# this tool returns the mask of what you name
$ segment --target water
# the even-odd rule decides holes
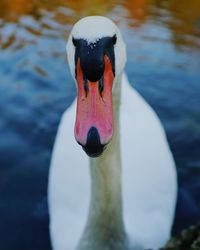
[[[174,229],[174,234],[183,228],[200,220],[200,126],[200,4],[198,0],[188,1],[170,0],[150,1],[140,0],[130,1],[96,0],[91,3],[87,1],[45,0],[38,1],[14,0],[10,1],[0,0],[0,141],[0,195],[1,199],[0,208],[0,234],[1,250],[50,250],[48,231],[48,214],[46,198],[46,194],[49,163],[54,139],[61,114],[69,106],[75,95],[75,88],[68,70],[65,50],[65,46],[68,35],[74,22],[84,16],[98,14],[107,16],[116,21],[122,31],[128,50],[128,61],[126,69],[130,80],[134,86],[145,98],[158,114],[166,130],[168,139],[177,165],[179,180],[179,200]]]

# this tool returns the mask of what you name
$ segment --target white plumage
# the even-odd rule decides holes
[[[144,100],[129,84],[125,74],[116,81],[121,81],[120,129],[121,144],[121,158],[122,172],[122,190],[123,216],[126,234],[130,244],[119,247],[116,241],[116,247],[110,248],[104,244],[98,243],[94,249],[92,243],[86,248],[81,248],[79,243],[79,249],[97,250],[134,249],[157,249],[163,246],[169,238],[172,226],[176,201],[177,185],[175,165],[161,124],[153,110]],[[90,188],[91,185],[89,167],[89,158],[74,139],[74,127],[76,111],[76,99],[69,108],[63,115],[59,126],[52,157],[49,176],[48,201],[49,201],[50,223],[50,232],[52,244],[54,250],[71,250],[76,249],[87,222],[88,212],[91,213],[91,206],[89,210],[89,205],[91,193]],[[88,17],[83,20],[80,36],[87,36],[87,32],[83,31],[88,20],[88,25],[92,21],[95,28],[95,22],[101,22],[101,17]],[[119,32],[115,25],[109,20],[102,17],[103,22],[107,22],[107,26],[103,25],[107,36],[108,31],[112,33]],[[106,180],[114,189],[115,183],[115,173],[112,178]],[[73,60],[70,61],[71,70],[73,73]],[[123,66],[125,62],[121,61],[122,69],[117,69],[119,72],[123,70]],[[125,61],[125,55],[118,55],[117,58],[124,58]],[[113,101],[115,102],[120,102],[120,96]],[[68,42],[68,50],[71,50],[71,43]],[[99,232],[89,233],[94,237]],[[115,49],[115,54],[121,51],[119,47],[119,50]],[[74,51],[67,51],[73,56]],[[113,206],[118,210],[118,203]],[[86,240],[93,242],[89,236]],[[80,29],[76,29],[77,37]],[[113,165],[112,157],[109,164]],[[118,92],[113,89],[113,95]],[[98,38],[105,35],[101,33]],[[111,170],[116,168],[112,165]],[[121,62],[116,62],[119,66]],[[94,32],[98,33],[97,28]],[[104,219],[102,213],[102,222]],[[111,26],[114,27],[112,32]],[[107,31],[105,27],[109,27]],[[111,143],[112,147],[116,147]],[[104,151],[103,155],[107,155]],[[103,32],[102,29],[98,32]],[[95,34],[93,31],[93,38]]]

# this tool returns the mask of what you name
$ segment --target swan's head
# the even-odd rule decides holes
[[[96,157],[102,154],[105,147],[110,141],[112,139],[114,127],[113,120],[112,94],[116,83],[120,78],[123,71],[126,59],[125,45],[120,32],[116,25],[109,18],[98,16],[91,16],[82,19],[75,24],[68,39],[67,48],[67,52],[70,69],[72,75],[77,84],[78,93],[77,102],[77,109],[75,127],[75,137],[77,141],[83,148],[89,157]]]

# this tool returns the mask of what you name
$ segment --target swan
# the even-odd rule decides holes
[[[177,189],[177,180],[175,164],[167,142],[165,134],[159,119],[151,108],[144,100],[130,85],[124,72],[124,68],[126,60],[126,47],[119,29],[110,19],[100,16],[89,16],[78,21],[74,26],[69,36],[67,46],[67,53],[70,70],[77,87],[77,97],[68,109],[63,114],[58,130],[53,150],[49,173],[48,200],[50,219],[50,236],[53,250],[101,250],[158,249],[164,246],[170,236],[176,203]]]

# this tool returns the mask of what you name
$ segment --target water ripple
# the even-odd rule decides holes
[[[1,115],[0,124],[0,172],[1,176],[0,189],[1,198],[0,215],[2,229],[0,236],[2,249],[7,250],[17,249],[41,250],[50,249],[48,231],[48,217],[46,209],[46,191],[49,161],[54,140],[61,114],[71,103],[76,93],[75,85],[71,79],[67,63],[65,48],[67,38],[73,23],[83,16],[100,14],[111,17],[120,27],[127,44],[128,54],[127,73],[134,86],[153,107],[160,117],[167,132],[167,136],[177,165],[182,201],[187,201],[187,211],[176,215],[175,229],[179,230],[195,220],[200,219],[199,188],[200,166],[199,156],[200,140],[200,114],[199,110],[200,104],[200,35],[200,2],[184,0],[164,1],[132,1],[94,0],[92,5],[87,1],[44,0],[38,1],[14,0],[10,1],[0,0],[0,111]],[[14,223],[15,227],[9,227]]]

